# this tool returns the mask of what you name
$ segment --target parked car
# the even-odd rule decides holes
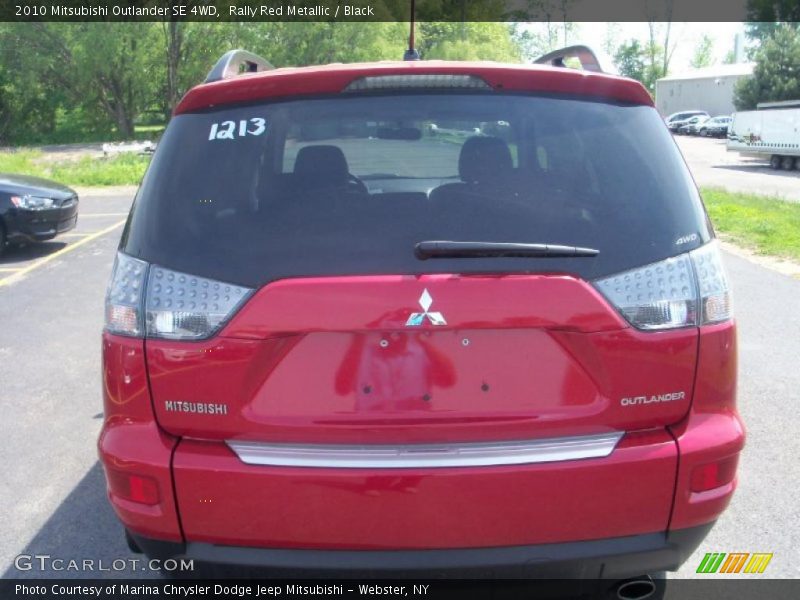
[[[677,131],[677,128],[691,118],[698,116],[709,116],[707,112],[698,110],[691,110],[671,114],[664,120],[669,129],[673,132]]]
[[[232,53],[181,100],[148,169],[120,243],[107,293],[103,354],[104,425],[98,442],[111,504],[127,532],[130,548],[154,556],[324,571],[514,567],[527,574],[609,578],[608,586],[627,586],[631,577],[651,599],[661,593],[646,573],[677,568],[701,542],[732,497],[744,434],[736,409],[736,340],[729,286],[718,247],[696,188],[645,87],[633,80],[554,66],[421,61],[271,69],[254,55]],[[432,121],[441,130],[482,130],[480,124],[508,124],[510,142],[484,132],[442,142],[420,133]],[[312,141],[301,138],[305,126],[320,133]]]
[[[698,116],[696,121],[690,124],[686,128],[686,133],[689,135],[699,135],[700,128],[711,119],[706,116]]]
[[[55,182],[40,178],[14,174],[0,174],[0,255],[8,245],[48,240],[75,227],[78,215],[78,194],[70,188]]]
[[[696,127],[700,125],[710,118],[706,116],[696,116],[690,118],[678,125],[676,133],[680,135],[693,135],[696,131]]]
[[[716,116],[704,122],[697,130],[698,134],[703,137],[727,137],[728,129],[732,119],[730,116]]]

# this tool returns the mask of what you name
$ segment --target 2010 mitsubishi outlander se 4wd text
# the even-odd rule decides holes
[[[729,288],[717,244],[695,185],[647,91],[634,81],[598,72],[564,68],[558,55],[534,65],[416,61],[273,69],[253,55],[234,50],[180,102],[142,183],[121,240],[107,295],[103,341],[105,420],[99,442],[110,500],[133,545],[151,555],[192,557],[213,562],[323,569],[431,569],[525,566],[531,573],[621,578],[678,567],[706,536],[734,493],[736,464],[745,436],[735,407],[736,339]]]

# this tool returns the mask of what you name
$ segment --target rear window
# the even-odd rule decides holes
[[[659,115],[652,107],[620,105],[566,98],[486,93],[325,97],[251,105],[176,116],[168,127],[140,189],[121,246],[129,254],[172,269],[252,287],[287,277],[375,274],[564,272],[591,279],[683,253],[709,240],[710,232],[695,186]],[[456,258],[419,260],[414,253],[415,243],[428,240],[542,243],[596,248],[600,254],[590,258]]]

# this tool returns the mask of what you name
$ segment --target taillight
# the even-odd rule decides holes
[[[732,299],[718,243],[714,241],[690,253],[698,281],[700,305],[700,324],[706,324],[724,321],[732,318],[733,314]]]
[[[241,305],[251,293],[251,289],[169,270],[155,265],[151,267],[147,285],[146,302],[146,325],[147,337],[156,337],[174,339],[202,339],[214,334],[221,326]]]
[[[645,330],[659,330],[716,323],[732,318],[733,314],[729,287],[718,244],[714,241],[691,252],[595,281],[596,286],[633,326]]]
[[[196,340],[206,338],[216,333],[252,293],[251,289],[171,270],[136,259],[118,252],[106,298],[106,330],[112,333],[139,337]]]
[[[144,286],[148,265],[147,263],[118,252],[114,264],[106,295],[105,308],[105,329],[111,333],[138,337],[142,337],[144,332],[142,302]]]

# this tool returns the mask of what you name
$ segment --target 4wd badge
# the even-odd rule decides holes
[[[419,303],[423,310],[423,312],[419,313],[415,312],[410,315],[406,323],[408,327],[418,326],[422,324],[426,318],[427,318],[433,326],[442,325],[446,325],[446,321],[441,312],[430,312],[429,309],[432,304],[433,299],[427,289],[425,289],[419,299]]]

